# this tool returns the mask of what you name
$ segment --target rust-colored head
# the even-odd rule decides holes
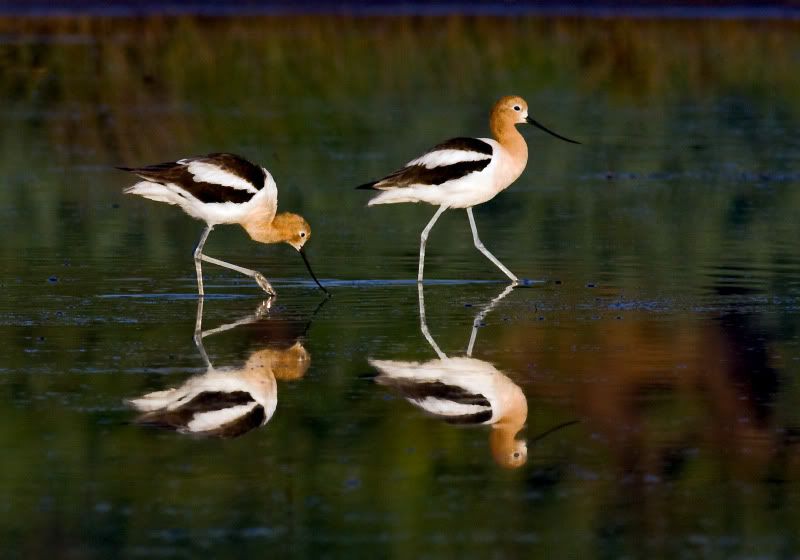
[[[275,233],[276,241],[287,243],[299,251],[300,251],[311,236],[311,229],[309,224],[302,216],[289,212],[285,212],[276,215],[272,222],[271,226]]]
[[[497,125],[506,126],[526,123],[528,115],[528,104],[523,98],[519,96],[512,95],[503,97],[495,103],[491,113],[491,120],[493,126]]]
[[[508,136],[516,124],[530,124],[551,135],[564,141],[575,144],[581,143],[565,137],[549,129],[528,115],[528,104],[521,96],[506,96],[499,99],[492,109],[490,120],[490,126],[492,131],[496,138],[502,142],[504,138]],[[513,137],[515,133],[511,133]]]
[[[257,215],[241,224],[253,240],[263,243],[276,243],[285,242],[300,251],[311,236],[311,227],[302,216],[287,211],[276,215],[270,220],[266,220],[261,216]]]
[[[287,211],[274,216],[272,220],[268,222],[262,218],[256,217],[241,224],[253,240],[264,243],[275,243],[284,242],[290,245],[300,253],[309,272],[316,283],[324,292],[328,293],[314,274],[304,250],[304,246],[311,237],[311,229],[309,223],[301,216]]]

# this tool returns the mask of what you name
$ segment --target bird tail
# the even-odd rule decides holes
[[[376,185],[378,181],[374,181],[362,184],[354,188],[357,190],[379,190],[374,186]]]
[[[401,188],[403,189],[398,189],[382,191],[368,201],[368,206],[383,204],[389,204],[413,202],[418,202],[420,199],[414,196],[413,188]]]
[[[131,194],[141,196],[148,199],[169,204],[177,205],[184,201],[181,196],[166,186],[148,181],[141,181],[123,190],[124,194]]]

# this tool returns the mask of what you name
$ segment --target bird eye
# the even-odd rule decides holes
[[[516,105],[512,108],[516,111],[520,111],[521,109],[519,105]]]
[[[520,457],[520,453],[519,452],[515,452],[513,455],[514,458],[518,458]]]
[[[300,237],[303,238],[307,235],[306,234],[305,232],[300,232]]]

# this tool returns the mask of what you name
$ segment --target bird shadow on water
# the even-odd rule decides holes
[[[280,318],[271,314],[272,298],[262,301],[255,311],[236,320],[207,330],[203,329],[204,298],[198,298],[194,342],[206,368],[205,372],[190,377],[180,386],[148,393],[136,398],[127,399],[128,404],[142,414],[134,421],[141,425],[171,430],[184,434],[209,437],[234,438],[265,425],[270,421],[276,409],[278,400],[278,382],[296,381],[304,377],[310,365],[311,356],[302,344],[314,318],[328,299],[323,299],[305,322]],[[204,338],[236,329],[238,340],[251,343],[242,364],[219,367],[213,364],[204,346]]]
[[[369,358],[369,363],[378,373],[374,378],[375,383],[386,387],[429,415],[450,424],[467,426],[490,425],[489,443],[493,459],[501,467],[512,469],[521,467],[528,461],[528,440],[516,438],[527,422],[528,408],[527,400],[521,388],[490,362],[472,357],[478,331],[487,315],[516,288],[516,284],[509,285],[478,311],[474,318],[466,351],[464,357],[449,357],[441,350],[428,329],[426,318],[423,285],[418,283],[420,330],[438,358],[423,362],[417,362]],[[536,442],[553,433],[579,422],[573,419],[551,427],[530,439],[530,443]]]

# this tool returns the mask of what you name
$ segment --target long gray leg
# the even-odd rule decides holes
[[[202,253],[204,245],[210,233],[213,229],[213,225],[208,225],[204,231],[194,253],[194,257],[196,269],[199,296],[203,297],[204,293],[201,261],[204,261],[237,271],[247,276],[254,278],[257,283],[265,292],[271,296],[277,295],[275,291],[265,277],[260,273],[254,270],[238,266],[206,255]]]
[[[430,231],[435,223],[443,212],[449,207],[443,204],[436,212],[421,234],[421,238],[418,273],[418,282],[422,283],[423,279],[424,263],[426,242]]]
[[[420,316],[420,326],[422,333],[437,355],[441,359],[447,359],[447,357],[438,346],[432,337],[428,329],[426,321],[423,287],[422,283],[418,283],[419,312]]]
[[[479,238],[472,210],[472,207],[466,209],[472,231],[475,247],[500,269],[503,273],[515,283],[518,283],[518,278],[508,269],[490,252],[485,247]]]
[[[202,251],[205,243],[210,233],[213,229],[213,225],[207,225],[201,236],[200,240],[194,252],[194,258],[197,278],[198,292],[201,297],[204,296],[204,290],[202,272],[201,260],[203,256]]]
[[[271,296],[276,295],[276,292],[266,278],[259,272],[226,262],[203,254],[199,257],[204,261],[239,272],[254,279],[264,292]]]

